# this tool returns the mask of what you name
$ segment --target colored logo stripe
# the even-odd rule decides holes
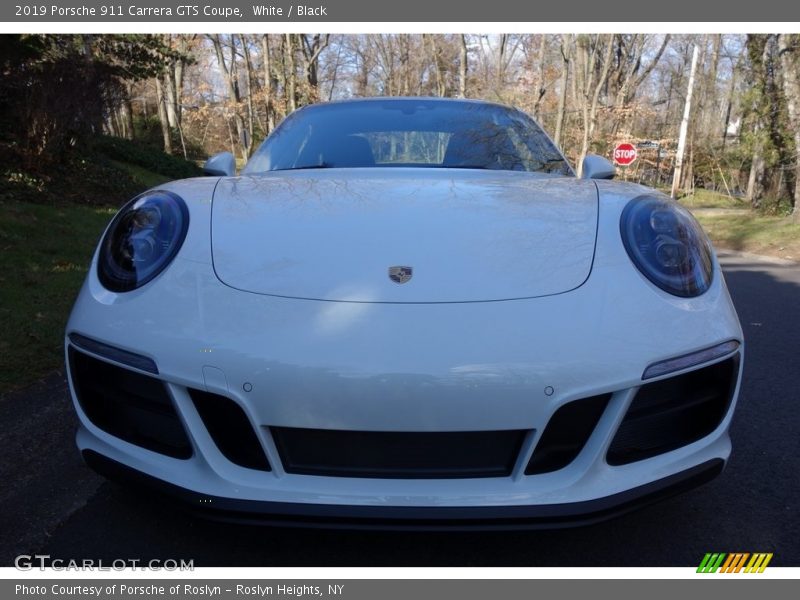
[[[719,570],[720,573],[738,573],[743,571],[745,573],[763,573],[773,556],[773,553],[706,553],[697,569],[697,573],[715,573]]]
[[[750,561],[744,571],[746,573],[763,573],[773,556],[773,553],[758,553],[753,555]]]
[[[698,573],[715,573],[727,555],[724,553],[706,553],[697,570]]]
[[[727,561],[722,565],[721,573],[737,573],[741,570],[750,554],[748,553],[733,553],[728,555]]]

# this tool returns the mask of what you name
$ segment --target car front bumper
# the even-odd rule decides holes
[[[653,288],[630,264],[622,248],[599,244],[591,277],[577,290],[554,296],[504,302],[439,304],[369,304],[276,298],[237,290],[220,283],[206,257],[178,258],[159,278],[144,288],[125,294],[113,294],[99,286],[93,266],[68,323],[65,347],[153,379],[163,386],[171,409],[188,440],[185,456],[169,456],[109,432],[86,414],[70,371],[70,385],[80,421],[77,444],[89,463],[102,472],[132,473],[216,514],[311,522],[433,525],[439,519],[455,525],[476,519],[500,526],[513,520],[517,526],[559,526],[604,519],[677,490],[701,483],[720,471],[731,451],[728,430],[738,394],[743,346],[722,361],[737,358],[733,384],[721,412],[700,438],[636,460],[611,465],[607,455],[643,383],[642,375],[649,365],[731,340],[742,341],[741,330],[719,270],[710,290],[696,299],[672,298]],[[357,473],[310,474],[290,467],[275,440],[278,429],[338,432],[442,433],[519,431],[522,439],[505,473],[495,476],[361,476]],[[607,397],[602,411],[569,463],[552,471],[527,472],[554,415],[565,405],[600,396]],[[224,398],[239,407],[270,469],[247,468],[224,453],[198,410],[197,391]],[[149,373],[73,344],[74,333],[151,360],[159,373]],[[710,365],[704,364],[654,380],[667,380]]]
[[[589,525],[619,516],[700,486],[712,480],[723,471],[725,463],[722,459],[713,459],[679,473],[609,496],[588,501],[543,505],[516,506],[423,507],[323,504],[310,505],[207,496],[147,475],[90,450],[84,450],[82,454],[87,465],[106,478],[122,483],[142,486],[167,495],[183,503],[200,516],[214,520],[246,524],[354,529],[411,530],[493,530],[554,529]]]
[[[671,320],[673,334],[653,343],[653,330],[612,331],[600,313],[593,329],[558,337],[582,318],[563,306],[588,301],[578,290],[556,305],[549,299],[457,307],[449,317],[445,307],[382,306],[365,322],[332,333],[319,325],[320,314],[340,308],[320,303],[267,298],[216,285],[215,290],[239,307],[238,318],[227,323],[249,322],[253,330],[224,330],[212,323],[192,340],[148,321],[143,313],[132,318],[140,327],[123,331],[109,319],[83,318],[81,307],[96,300],[84,298],[70,323],[70,331],[136,354],[147,348],[158,375],[122,363],[128,359],[67,340],[66,348],[158,383],[188,439],[186,455],[171,456],[119,433],[89,415],[77,394],[74,367],[70,371],[70,383],[80,421],[77,443],[88,463],[102,473],[138,476],[216,517],[313,524],[428,527],[445,526],[542,527],[595,522],[708,480],[721,470],[731,451],[728,429],[737,397],[742,347],[723,360],[734,361],[733,381],[721,413],[702,437],[644,458],[610,465],[609,451],[640,389],[649,384],[640,378],[647,365],[716,342],[737,337],[738,323],[729,319],[716,319],[714,327],[700,330],[690,323],[708,316],[674,307],[683,322]],[[390,476],[311,472],[291,468],[276,441],[276,433],[285,428],[301,431],[423,433],[519,431],[521,441],[506,472],[496,476]],[[573,457],[561,468],[529,473],[530,462],[559,408],[602,395],[604,407]],[[270,467],[252,469],[228,455],[197,407],[197,392],[227,399],[241,410]],[[706,364],[660,378],[663,382],[711,366]],[[131,305],[105,307],[128,319]],[[552,343],[526,346],[525,341],[552,335]],[[423,328],[409,312],[427,315]],[[607,347],[615,341],[622,349],[611,356]],[[463,322],[477,324],[465,335]],[[462,339],[451,346],[446,333]],[[684,329],[684,336],[674,334],[676,326]],[[375,337],[375,329],[391,330]]]

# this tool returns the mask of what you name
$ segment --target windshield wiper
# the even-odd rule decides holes
[[[286,171],[297,170],[314,169],[318,169],[333,168],[333,165],[328,163],[322,162],[321,163],[310,165],[296,166],[278,169],[273,169],[273,171]]]
[[[443,164],[437,166],[438,168],[461,169],[469,169],[484,170],[488,170],[489,167],[482,165],[447,165]]]
[[[538,161],[542,165],[533,171],[536,172],[553,173],[556,169],[553,168],[553,165],[562,164],[562,172],[571,170],[569,164],[567,160],[563,158],[552,158],[548,159]]]

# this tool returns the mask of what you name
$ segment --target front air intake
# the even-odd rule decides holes
[[[728,410],[735,389],[739,367],[739,354],[726,360],[707,367],[644,385],[637,392],[612,442],[607,454],[607,462],[611,465],[623,465],[655,456],[692,443],[710,434],[719,426]]]
[[[526,432],[522,430],[492,431],[435,432],[348,431],[279,427],[272,427],[271,431],[286,472],[299,474],[324,476],[405,479],[505,477],[510,475],[517,458]]]
[[[190,388],[189,392],[195,406],[207,430],[220,452],[231,462],[242,467],[264,471],[271,471],[270,466],[250,420],[240,405],[227,397]]]
[[[526,476],[552,472],[566,467],[578,456],[594,430],[608,403],[612,394],[605,394],[570,402],[560,407],[551,418],[543,432],[525,471]]]
[[[73,386],[80,407],[91,422],[106,433],[143,448],[176,458],[187,459],[192,456],[192,447],[164,383],[160,380],[100,360],[83,353],[70,346],[68,356]]]

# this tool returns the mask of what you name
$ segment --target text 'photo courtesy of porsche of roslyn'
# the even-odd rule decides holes
[[[785,506],[797,482],[773,472],[784,484],[765,492],[756,466],[745,466],[767,428],[776,451],[787,457],[795,415],[780,424],[768,408],[789,398],[793,374],[777,356],[799,321],[786,317],[783,332],[767,332],[769,299],[796,293],[800,180],[795,169],[800,36],[785,34],[193,34],[3,35],[3,124],[2,239],[15,239],[7,269],[9,307],[26,317],[4,331],[4,397],[63,401],[52,444],[53,463],[90,487],[71,514],[48,520],[57,538],[30,538],[27,549],[51,546],[69,558],[78,521],[103,512],[111,522],[171,522],[154,557],[196,558],[175,540],[223,521],[248,539],[256,525],[303,531],[484,532],[542,530],[557,535],[675,522],[685,553],[657,559],[658,550],[611,553],[615,565],[636,565],[640,559],[697,566],[706,552],[740,552],[742,547],[710,548],[714,540],[686,537],[716,521],[721,494],[743,515],[751,502]],[[779,529],[764,525],[741,543],[748,552],[774,553],[773,567],[788,558]],[[459,549],[451,561],[480,561]],[[199,563],[220,564],[210,547]]]

